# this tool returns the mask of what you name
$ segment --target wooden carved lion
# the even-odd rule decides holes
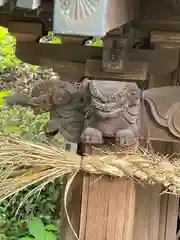
[[[140,104],[141,92],[135,83],[100,81],[93,80],[89,82],[85,80],[82,82],[80,87],[78,90],[73,84],[69,82],[51,81],[43,81],[35,86],[30,97],[19,93],[7,97],[6,101],[8,105],[14,105],[31,106],[37,113],[46,112],[50,112],[50,119],[44,128],[47,136],[60,132],[66,140],[73,142],[95,143],[93,144],[103,143],[103,137],[111,137],[116,138],[116,142],[122,146],[131,146],[137,141],[139,132]]]
[[[117,143],[121,146],[130,146],[136,143],[138,138],[140,113],[140,108],[141,92],[135,83],[103,81],[90,80],[92,81],[85,80],[84,87],[85,111],[85,121],[84,130],[81,136],[81,140],[85,143],[96,144],[103,144],[103,137],[110,137],[115,138]]]
[[[82,96],[78,94],[78,90],[73,83],[69,82],[62,82],[54,80],[48,80],[40,83],[35,86],[32,91],[31,96],[28,96],[20,93],[16,93],[6,98],[6,104],[12,106],[12,105],[31,106],[36,113],[49,112],[50,114],[50,119],[44,128],[46,135],[49,136],[55,135],[56,133],[60,132],[67,141],[76,142],[80,142],[80,137],[84,122],[84,104],[82,100]]]

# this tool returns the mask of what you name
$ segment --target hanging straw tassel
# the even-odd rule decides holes
[[[62,150],[55,147],[44,144],[36,144],[22,139],[1,137],[0,142],[0,201],[1,201],[35,183],[42,187],[58,178],[77,172],[81,170],[91,174],[108,175],[121,178],[124,177],[132,177],[140,181],[145,181],[152,184],[157,183],[163,184],[166,188],[169,191],[173,194],[180,194],[180,159],[175,159],[170,161],[168,157],[155,155],[144,149],[134,152],[127,150],[122,151],[120,150],[114,152],[108,151],[99,151],[96,155],[84,157],[83,162],[79,155]]]

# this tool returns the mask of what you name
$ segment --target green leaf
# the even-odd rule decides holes
[[[4,226],[6,223],[6,221],[2,219],[0,219],[0,228],[4,227]]]
[[[46,238],[46,233],[44,225],[42,221],[40,221],[42,220],[38,218],[34,218],[28,222],[29,232],[32,236],[34,236],[36,240],[45,240]]]
[[[13,125],[14,126],[7,126],[5,129],[6,132],[11,133],[19,133],[23,130],[21,130],[21,126],[17,126]]]
[[[8,240],[7,236],[3,234],[0,234],[0,240]]]
[[[25,236],[27,237],[20,238],[20,240],[33,240],[35,239],[29,236]]]
[[[53,232],[58,232],[58,230],[56,226],[52,224],[48,224],[50,225],[46,225],[45,228],[47,231],[53,231],[51,232],[55,231]]]
[[[3,108],[4,106],[5,101],[5,97],[7,97],[10,93],[10,91],[5,91],[7,92],[0,92],[0,108]]]
[[[46,240],[57,240],[56,235],[54,233],[46,231]]]
[[[101,40],[99,41],[94,42],[90,45],[92,46],[101,47],[103,46],[103,41]]]
[[[53,39],[52,42],[54,44],[62,44],[62,39]]]

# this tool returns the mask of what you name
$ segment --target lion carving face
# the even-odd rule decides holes
[[[65,88],[64,83],[57,81],[45,81],[41,83],[37,85],[36,85],[32,91],[31,97],[32,107],[33,105],[37,110],[40,109],[46,112],[51,110],[56,107],[66,105],[70,102],[71,98],[69,91]],[[34,101],[34,105],[33,104]]]
[[[93,80],[95,81],[90,82],[89,89],[91,97],[91,106],[100,117],[108,117],[106,116],[113,117],[119,113],[123,113],[127,108],[130,108],[135,107],[140,105],[141,94],[141,90],[137,87],[136,83],[118,82],[101,81],[97,81]]]

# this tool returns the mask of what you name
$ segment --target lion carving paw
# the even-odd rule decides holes
[[[90,144],[102,144],[103,142],[103,140],[102,133],[96,129],[88,127],[88,128],[85,129],[81,136],[81,139],[83,143]]]
[[[137,140],[132,130],[133,129],[123,129],[116,132],[116,143],[120,145],[122,147],[129,147],[133,145],[137,142]]]

